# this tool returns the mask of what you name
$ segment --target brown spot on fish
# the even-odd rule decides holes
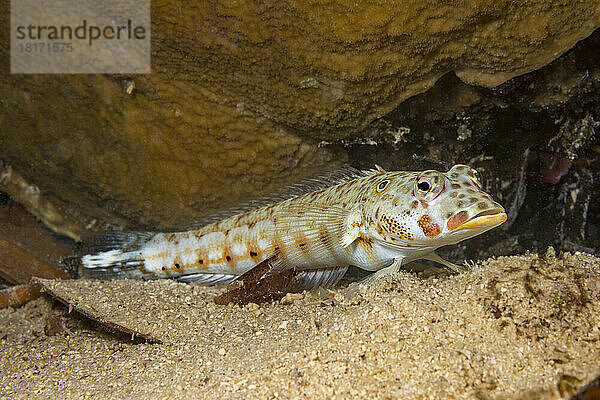
[[[478,206],[479,209],[485,209],[491,206],[490,205],[490,204],[486,202],[483,202],[483,201],[479,203]]]
[[[415,202],[414,200],[411,204],[411,208],[416,208],[418,206],[419,202],[415,200]]]
[[[455,183],[450,186],[454,189],[458,189],[462,186],[459,184]]]
[[[248,224],[248,228],[251,229],[254,227],[257,222],[258,221],[252,221]]]
[[[468,218],[468,213],[465,211],[461,211],[456,214],[450,218],[448,220],[446,225],[449,230],[453,230],[455,229],[466,222],[467,222]]]
[[[451,192],[449,195],[449,196],[454,198],[457,197],[457,192]]]
[[[387,233],[382,226],[378,224],[377,226],[376,224],[376,229],[378,234],[385,239],[387,238]]]
[[[400,224],[396,219],[390,218],[386,216],[384,219],[384,226],[377,226],[378,232],[381,236],[386,237],[387,235],[384,231],[391,233],[397,237],[403,239],[407,239],[412,240],[412,235],[402,226]]]
[[[428,208],[429,204],[427,202],[421,201],[421,205],[425,208]]]
[[[458,195],[458,198],[462,198],[461,199],[465,197],[465,195],[466,194],[462,193]]]
[[[319,230],[319,237],[320,241],[324,244],[328,243],[328,235],[327,231],[323,228]]]
[[[441,230],[438,224],[434,222],[430,215],[425,214],[419,218],[418,223],[423,232],[427,237],[431,238],[435,237],[441,233]]]
[[[272,242],[271,246],[274,250],[274,253],[277,254],[277,253],[282,257],[284,257],[286,252],[286,244],[282,242],[283,241],[279,238],[275,238]]]
[[[467,188],[467,193],[468,193],[472,194],[477,192],[476,190],[469,188],[468,190]]]
[[[452,173],[451,176],[453,178],[458,178],[459,175],[456,173]]]
[[[361,235],[357,238],[358,242],[358,245],[362,247],[368,252],[373,250],[373,240],[369,238],[365,237]]]
[[[306,257],[309,259],[311,258],[311,253],[309,247],[310,246],[307,246],[306,238],[304,238],[302,239],[297,241],[297,244],[299,249],[304,255]]]
[[[168,251],[165,251],[152,255],[147,256],[147,259],[150,260],[165,258],[170,256],[170,252]]]
[[[464,206],[464,202],[462,201],[458,201],[456,204],[457,207],[460,208]]]
[[[320,226],[319,231],[319,239],[320,241],[327,250],[340,264],[340,265],[345,263],[345,261],[339,257],[339,256],[335,250],[333,242],[330,239],[329,235],[325,226]]]

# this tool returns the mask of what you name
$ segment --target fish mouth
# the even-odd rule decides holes
[[[507,220],[507,215],[503,208],[495,208],[480,212],[470,219],[462,224],[456,227],[455,230],[458,230],[466,228],[474,228],[481,227],[492,228],[502,224]]]

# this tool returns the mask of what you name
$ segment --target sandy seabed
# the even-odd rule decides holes
[[[374,286],[347,300],[337,288],[324,297],[323,293],[288,294],[283,300],[262,305],[218,306],[211,299],[224,290],[166,281],[45,281],[47,286],[81,310],[160,339],[162,343],[132,342],[129,337],[102,329],[45,296],[20,308],[0,310],[0,398],[95,398],[99,399],[276,398],[403,398],[544,399],[567,398],[600,373],[600,259],[581,253],[559,255],[550,250],[544,255],[530,254],[486,260],[462,275],[426,277],[408,272]]]

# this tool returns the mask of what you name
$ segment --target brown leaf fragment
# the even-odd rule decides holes
[[[600,376],[598,376],[582,387],[580,389],[577,393],[570,398],[572,400],[591,400],[600,398]],[[577,379],[576,384],[580,383]],[[560,394],[563,394],[562,390]],[[559,390],[561,389],[559,385]]]
[[[41,296],[39,286],[31,284],[26,284],[22,285],[19,285],[0,290],[0,309],[8,307],[17,307],[22,305]]]
[[[58,316],[50,316],[46,321],[44,328],[44,334],[49,337],[58,335],[64,333],[66,330],[65,326],[65,322],[62,317]]]
[[[52,287],[52,280],[33,278],[31,282],[40,286],[40,291],[48,294],[55,299],[68,306],[70,311],[68,312],[75,311],[92,320],[97,322],[106,327],[111,329],[131,335],[132,342],[136,338],[145,340],[152,343],[163,343],[160,339],[156,338],[151,335],[122,325],[101,317],[95,314],[91,311],[85,309],[79,305],[71,302],[54,291]]]
[[[10,282],[21,284],[27,284],[33,276],[45,278],[50,278],[69,279],[69,276],[64,272],[43,261],[22,248],[12,243],[0,238],[0,276]]]
[[[214,302],[219,305],[226,305],[230,303],[241,305],[252,303],[258,304],[282,298],[293,285],[296,281],[296,270],[292,268],[284,270],[280,272],[272,273],[272,264],[275,257],[271,257],[261,262],[241,276],[235,281],[228,286],[228,291],[214,298]]]

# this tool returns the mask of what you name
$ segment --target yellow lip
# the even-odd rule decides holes
[[[472,219],[457,227],[456,230],[467,228],[472,228],[482,226],[489,226],[494,227],[499,225],[503,223],[507,220],[507,215],[503,212],[498,214],[490,215],[485,215],[478,217]]]

